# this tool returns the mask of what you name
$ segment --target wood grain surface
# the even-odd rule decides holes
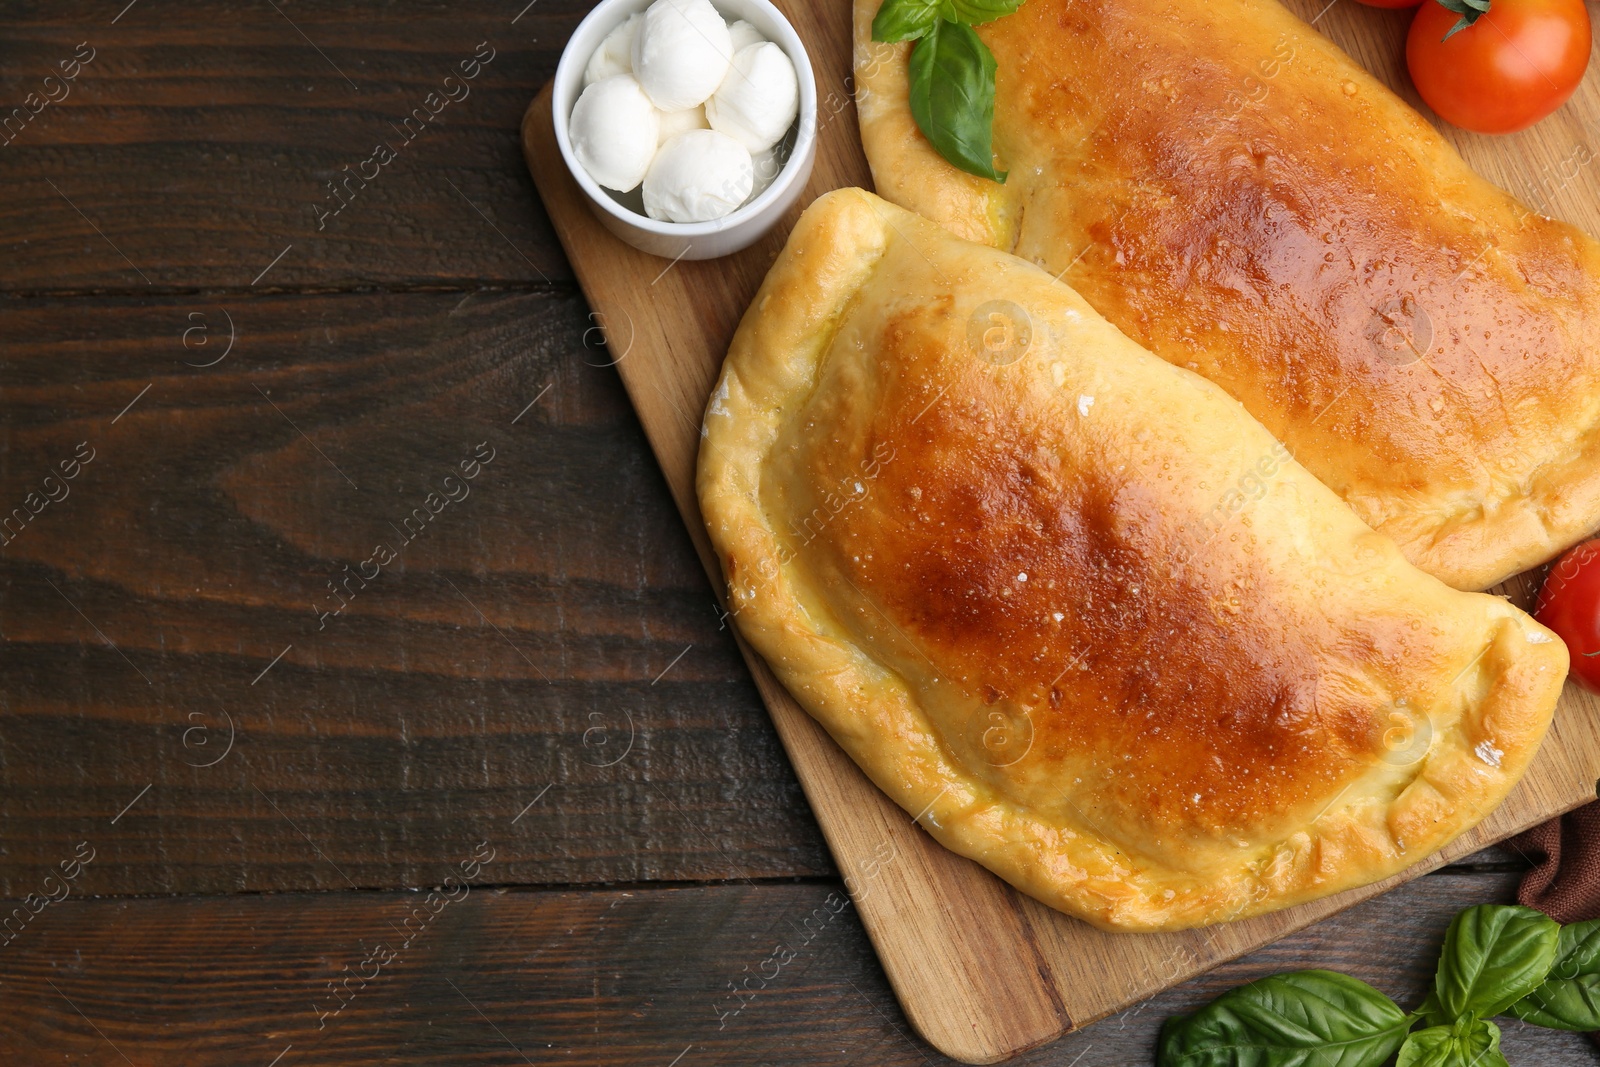
[[[842,885],[826,883],[547,892],[470,889],[433,913],[417,893],[299,894],[134,901],[65,901],[46,910],[6,952],[0,1055],[15,1063],[183,1064],[187,1067],[285,1066],[529,1064],[780,1067],[903,1067],[950,1063],[908,1032]],[[1413,1008],[1425,992],[1444,929],[1458,908],[1513,892],[1515,873],[1433,874],[1014,1061],[1020,1067],[1146,1067],[1162,1020],[1193,1009],[1235,984],[1312,961],[1349,971]],[[1534,1028],[1502,1019],[1509,1062],[1544,1067],[1593,1063],[1583,1036]],[[491,827],[492,869],[517,848]]]
[[[517,118],[558,59],[560,49],[590,4],[568,0],[499,3],[467,9],[434,0],[401,0],[378,11],[333,0],[274,4],[202,0],[184,8],[184,26],[150,0],[133,5],[41,2],[6,5],[6,32],[0,39],[0,119],[41,90],[43,79],[86,43],[93,52],[66,97],[0,136],[0,166],[8,172],[6,209],[0,216],[0,288],[14,291],[506,284],[571,279],[517,155]],[[403,124],[482,43],[494,52],[460,99],[406,128]],[[397,156],[362,186],[361,166],[380,142]],[[353,174],[348,207],[327,219],[317,212],[337,206],[327,187]],[[288,252],[257,282],[256,277],[286,248]]]
[[[0,142],[0,516],[17,506],[84,440],[96,457],[0,551],[0,897],[47,891],[42,879],[87,840],[96,853],[65,903],[49,906],[0,949],[0,1064],[394,1064],[710,1064],[944,1063],[903,1017],[852,905],[720,1032],[728,984],[759,970],[780,937],[842,884],[694,553],[519,155],[517,122],[591,0],[523,0],[472,7],[422,0],[361,7],[324,0],[201,0],[180,9],[151,0],[7,4],[0,42],[0,121],[83,41],[96,50],[67,97]],[[1418,986],[1448,916],[1465,903],[1510,899],[1519,861],[1483,853],[1020,1058],[1026,1064],[1145,1067],[1158,1021],[1257,973],[1323,964],[1349,970],[1404,998]],[[306,596],[361,561],[463,441],[499,449],[471,492],[322,630]],[[485,40],[497,50],[483,74],[321,231],[313,209],[336,179]],[[384,931],[402,923],[482,840],[498,849],[481,880],[399,959],[320,1031],[317,1017]],[[1508,1027],[1512,1063],[1576,1067],[1595,1058],[1579,1038]],[[1552,196],[1552,211],[1571,215],[1596,186],[1589,166]],[[843,81],[819,86],[832,122],[855,122]],[[1341,0],[1323,20],[1393,19]]]
[[[515,813],[548,786],[540,817],[520,824],[528,848],[503,879],[534,884],[818,875],[832,871],[787,764],[772,738],[644,443],[581,307],[570,295],[504,293],[320,295],[27,301],[0,316],[0,497],[7,515],[84,441],[95,458],[0,548],[0,754],[0,893],[25,894],[83,839],[95,841],[116,892],[139,894],[410,885],[463,827]],[[413,514],[454,470],[463,497],[422,525]],[[468,483],[457,467],[486,441],[496,456]],[[359,574],[379,543],[398,554],[371,582]]]
[[[890,980],[916,1030],[943,1053],[968,1063],[993,1062],[1046,1042],[1456,857],[1593,799],[1600,770],[1600,702],[1570,684],[1547,740],[1522,783],[1486,822],[1395,878],[1286,911],[1199,931],[1137,936],[1100,932],[1044,907],[930,841],[909,815],[890,804],[789,696],[756,656],[746,657],[840,868],[854,877],[855,900]],[[847,185],[871,186],[852,112],[821,105],[816,168],[798,205],[765,239],[743,252],[717,260],[670,262],[634,250],[606,232],[591,213],[555,146],[548,86],[523,117],[526,158],[575,273],[619,357],[618,369],[709,573],[721,576],[706,540],[693,489],[700,416],[733,332],[800,210],[821,192]],[[851,4],[782,4],[808,47],[819,87],[849,84]],[[1536,142],[1545,148],[1571,132],[1562,118],[1519,137],[1470,147],[1495,153],[1501,179],[1514,185],[1530,179],[1544,154],[1520,146]],[[1396,20],[1329,22],[1322,10],[1325,33],[1352,32],[1355,52],[1387,35],[1389,48],[1400,47]],[[1600,98],[1587,91],[1574,105],[1586,116],[1600,118]]]

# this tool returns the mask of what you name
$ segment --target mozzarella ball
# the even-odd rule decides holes
[[[726,216],[746,201],[753,186],[753,166],[750,153],[737,141],[713,130],[692,130],[678,135],[661,147],[644,180],[643,199],[646,212],[651,218],[681,223],[710,221]]]
[[[633,71],[650,100],[662,111],[678,111],[702,105],[719,86],[727,72],[733,51],[728,28],[709,0],[657,0],[646,10],[633,47]]]
[[[574,106],[569,127],[569,136],[575,157],[598,185],[620,192],[628,192],[639,185],[649,168],[658,144],[659,122],[658,113],[633,76],[622,73],[602,80],[585,89]]]
[[[680,133],[696,129],[708,129],[709,125],[703,105],[692,108],[673,112],[659,112],[659,125],[658,144],[663,144]]]
[[[777,148],[773,147],[763,151],[752,154],[753,176],[753,184],[750,196],[752,200],[770,186],[782,168],[785,161],[780,155]]]
[[[735,54],[746,46],[764,42],[765,38],[752,24],[744,20],[738,20],[728,25],[732,48],[730,54]]]
[[[632,48],[643,16],[634,14],[610,32],[591,56],[585,69],[583,83],[585,87],[606,78],[621,74],[632,73]]]
[[[798,79],[792,62],[780,47],[770,41],[748,46],[736,53],[726,77],[706,105],[707,117],[712,128],[737,140],[752,153],[768,150],[782,138],[797,117],[799,92]]]

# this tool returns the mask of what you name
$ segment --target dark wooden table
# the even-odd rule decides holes
[[[0,1062],[223,1065],[498,1064],[928,1064],[940,1059],[906,1027],[738,656],[518,155],[517,121],[588,4],[574,0],[354,5],[266,0],[48,2],[9,4],[0,46],[0,888]],[[1345,968],[1413,1004],[1447,921],[1461,905],[1511,898],[1521,861],[1499,850],[1435,874],[1023,1059],[1021,1063],[1147,1065],[1158,1023],[1253,975],[1311,965]],[[1591,1064],[1581,1038],[1507,1026],[1513,1064]],[[775,976],[767,959],[780,942],[798,952]]]

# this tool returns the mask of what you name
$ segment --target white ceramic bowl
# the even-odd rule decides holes
[[[564,48],[556,71],[552,95],[555,133],[566,166],[585,194],[591,208],[608,230],[635,248],[671,259],[709,259],[747,248],[767,232],[798,199],[811,173],[816,151],[817,103],[815,79],[807,51],[789,21],[767,0],[711,0],[727,21],[747,20],[769,40],[779,45],[793,62],[799,82],[799,112],[789,158],[769,186],[753,199],[723,218],[703,223],[675,223],[656,220],[627,208],[593,180],[573,154],[568,130],[571,112],[582,90],[583,72],[591,56],[607,34],[628,17],[647,8],[653,0],[602,0],[578,26]]]

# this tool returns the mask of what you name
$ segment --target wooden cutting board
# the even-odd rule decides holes
[[[1594,798],[1600,769],[1600,701],[1569,684],[1552,729],[1526,779],[1491,818],[1443,851],[1386,882],[1279,913],[1204,930],[1169,934],[1103,933],[1026,898],[975,864],[944,850],[874,787],[813,720],[796,705],[758,657],[745,648],[746,658],[887,974],[911,1023],[933,1046],[959,1061],[989,1064],[1060,1036],[1397,884]],[[777,0],[811,50],[819,96],[819,146],[814,175],[792,216],[752,249],[717,261],[671,263],[628,247],[599,226],[564,167],[554,141],[548,86],[527,110],[521,131],[528,165],[698,550],[719,591],[724,584],[699,515],[692,482],[702,413],[735,327],[800,211],[818,194],[842,186],[872,187],[851,98],[850,0]],[[1471,164],[1532,206],[1600,234],[1600,144],[1590,145],[1588,131],[1600,129],[1600,74],[1592,73],[1570,104],[1530,132],[1489,139],[1447,131]],[[1402,63],[1408,13],[1361,8],[1351,0],[1290,0],[1289,6],[1416,105]],[[1502,591],[1525,603],[1532,583],[1519,578]]]

